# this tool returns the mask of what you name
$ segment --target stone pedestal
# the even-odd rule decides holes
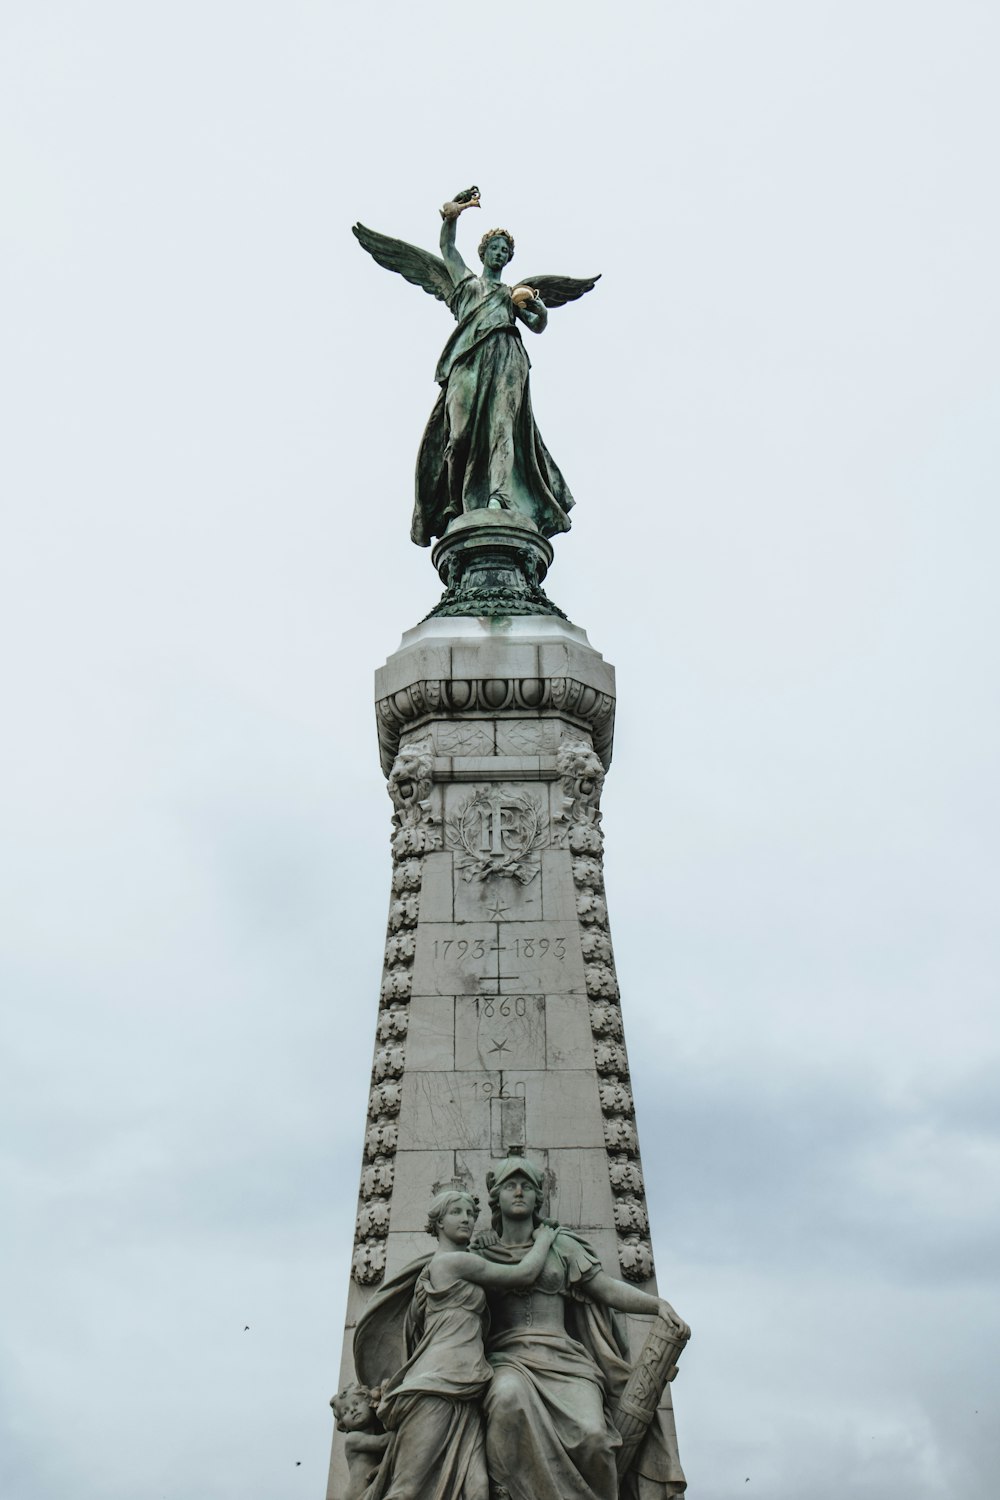
[[[547,1214],[586,1235],[609,1272],[655,1291],[642,1172],[602,873],[601,789],[613,748],[614,671],[589,644],[585,632],[552,613],[484,617],[437,615],[411,631],[376,676],[376,712],[382,765],[393,802],[392,885],[340,1385],[354,1378],[351,1336],[360,1313],[386,1276],[433,1248],[424,1228],[429,1200],[442,1186],[463,1186],[485,1198],[486,1172],[512,1150],[527,1156],[545,1174]],[[490,587],[490,517],[477,526],[477,551],[463,557],[456,587],[480,566],[479,587]],[[347,1489],[342,1437],[335,1434],[329,1495],[341,1500]],[[680,1494],[685,1484],[674,1446],[671,1492]],[[648,1325],[635,1319],[631,1342],[638,1351]],[[541,582],[532,562],[527,564],[528,586]],[[447,538],[435,551],[448,562]]]

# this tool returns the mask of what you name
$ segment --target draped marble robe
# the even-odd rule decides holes
[[[544,443],[533,418],[528,379],[530,362],[519,332],[510,286],[470,274],[456,285],[450,304],[459,324],[441,354],[435,377],[442,388],[424,433],[417,460],[416,496],[411,533],[414,542],[425,547],[464,511],[486,508],[491,503],[531,519],[545,537],[569,529],[573,496]]]
[[[431,1284],[428,1259],[406,1269],[383,1289],[360,1320],[356,1336],[356,1363],[363,1382],[382,1385],[382,1398],[376,1413],[391,1437],[376,1478],[363,1500],[489,1500],[481,1399],[493,1376],[482,1349],[489,1320],[483,1288],[459,1279],[440,1289]],[[405,1351],[408,1357],[400,1364],[399,1355]]]
[[[528,1325],[493,1331],[487,1338],[486,1354],[495,1376],[485,1395],[487,1458],[491,1482],[503,1500],[566,1500],[664,1500],[684,1487],[677,1479],[659,1419],[650,1427],[630,1470],[619,1484],[615,1456],[621,1440],[611,1418],[611,1407],[622,1392],[632,1367],[621,1321],[612,1311],[587,1299],[587,1282],[603,1268],[591,1246],[575,1232],[560,1229],[531,1292],[563,1299],[564,1330],[560,1334]],[[523,1258],[531,1245],[506,1246],[501,1242],[475,1251],[494,1263],[512,1264]],[[489,1298],[491,1308],[522,1293],[494,1292]]]

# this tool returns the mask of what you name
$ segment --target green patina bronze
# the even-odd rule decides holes
[[[455,519],[432,552],[432,559],[447,589],[430,616],[504,616],[548,614],[566,618],[562,611],[547,597],[541,586],[553,557],[552,547],[530,521],[511,512],[491,510],[467,513]]]
[[[538,432],[528,388],[530,363],[518,325],[540,334],[547,325],[549,309],[573,301],[592,289],[598,277],[533,276],[512,286],[500,279],[514,252],[514,239],[504,228],[487,230],[478,246],[483,272],[477,276],[466,264],[456,246],[456,225],[461,212],[479,205],[479,190],[471,187],[442,207],[441,257],[356,224],[352,232],[376,261],[449,305],[457,324],[438,362],[436,377],[441,390],[424,433],[417,460],[415,501],[411,531],[412,540],[423,547],[449,535],[452,524],[473,514],[485,524],[501,515],[538,540],[569,529],[573,496]],[[448,590],[434,613],[465,614],[561,613],[539,588],[549,560],[523,537],[498,535],[492,542],[495,567],[487,570],[481,547],[474,567],[463,555],[471,530],[460,548],[448,550],[442,575]]]

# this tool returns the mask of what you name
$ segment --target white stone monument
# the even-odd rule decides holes
[[[614,669],[540,592],[552,550],[528,520],[482,509],[454,521],[433,555],[448,589],[439,611],[405,634],[400,647],[376,674],[376,712],[382,764],[393,806],[391,891],[380,1002],[371,1006],[376,1031],[345,1338],[338,1390],[355,1381],[353,1330],[374,1295],[410,1262],[434,1249],[425,1229],[429,1201],[444,1187],[461,1187],[481,1197],[486,1228],[486,1175],[511,1154],[528,1159],[545,1182],[542,1213],[589,1241],[606,1272],[651,1292],[656,1291],[638,1138],[602,871],[601,789],[612,754],[615,695]],[[668,1385],[649,1394],[663,1438],[657,1462],[622,1479],[621,1494],[648,1500],[684,1492]],[[333,1440],[329,1500],[354,1500],[361,1482],[348,1474],[342,1430]],[[643,1346],[650,1319],[628,1317],[632,1355]]]

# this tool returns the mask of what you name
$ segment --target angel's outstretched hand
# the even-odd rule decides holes
[[[464,210],[471,207],[481,207],[479,189],[474,186],[455,195],[455,197],[444,204],[440,211],[443,220],[457,219]]]

